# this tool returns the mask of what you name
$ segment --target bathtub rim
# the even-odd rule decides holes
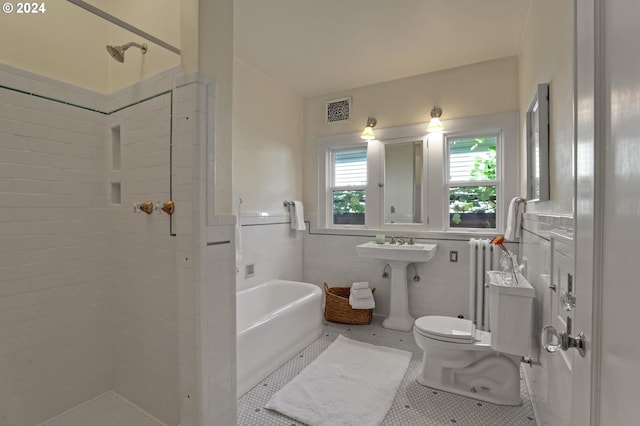
[[[279,283],[301,285],[310,289],[310,293],[295,299],[256,319],[247,327],[240,331],[236,330],[236,335],[237,337],[247,333],[272,319],[282,312],[291,308],[292,306],[303,303],[317,295],[321,298],[323,290],[318,286],[312,283],[288,280],[274,279],[242,290],[236,293],[236,304],[238,295],[269,286],[270,284]]]

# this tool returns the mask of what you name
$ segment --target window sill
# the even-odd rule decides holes
[[[471,238],[492,238],[503,234],[494,230],[490,231],[478,230],[479,231],[466,230],[432,231],[400,229],[378,229],[358,227],[342,227],[338,228],[330,227],[318,227],[312,222],[309,231],[310,235],[326,235],[341,236],[370,237],[373,239],[378,234],[383,234],[387,236],[403,236],[414,237],[414,239],[467,241]]]

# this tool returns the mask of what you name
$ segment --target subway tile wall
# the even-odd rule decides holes
[[[179,423],[178,379],[177,297],[176,238],[170,235],[170,216],[162,212],[150,214],[133,213],[133,203],[148,200],[161,203],[170,199],[171,94],[167,93],[127,107],[109,116],[106,143],[108,155],[108,178],[111,184],[120,185],[120,204],[111,203],[109,209],[109,236],[111,279],[111,328],[113,363],[113,390],[171,426]],[[133,101],[139,96],[149,97],[149,93],[159,89],[152,79],[117,94],[118,99]],[[114,127],[119,129],[119,153],[111,148]]]
[[[409,313],[415,317],[430,315],[463,316],[468,317],[469,309],[469,286],[470,266],[468,240],[433,240],[417,238],[416,241],[422,243],[436,243],[438,247],[435,257],[428,262],[416,265],[415,271],[410,266],[408,274]],[[374,236],[349,236],[325,235],[316,231],[305,236],[304,243],[304,281],[321,285],[325,282],[330,286],[348,286],[357,281],[368,281],[370,286],[376,288],[375,296],[376,304],[374,314],[387,315],[389,311],[390,289],[390,277],[382,278],[386,262],[379,260],[358,257],[355,249],[358,244],[374,240]],[[458,251],[458,262],[450,262],[449,251]],[[420,277],[419,281],[412,281],[416,273]]]
[[[526,277],[535,289],[536,297],[534,301],[534,315],[530,348],[530,355],[533,361],[531,367],[523,369],[531,390],[532,404],[537,418],[541,424],[561,424],[562,420],[557,418],[558,412],[553,396],[564,391],[556,383],[554,371],[554,364],[561,360],[559,354],[549,354],[540,347],[540,335],[543,327],[549,324],[551,302],[549,288],[551,277],[551,256],[550,231],[558,231],[573,235],[574,225],[573,217],[568,216],[527,213],[524,217],[523,226],[524,230],[521,246],[521,252],[527,266]]]
[[[175,92],[176,108],[174,117],[175,165],[175,180],[178,283],[179,377],[180,422],[182,426],[214,425],[236,425],[235,329],[235,285],[233,259],[235,255],[234,232],[234,216],[215,216],[215,203],[207,202],[216,190],[207,184],[207,176],[211,176],[211,167],[215,167],[215,115],[212,108],[215,103],[215,84],[208,77],[196,74],[179,78]]]
[[[1,97],[0,108],[0,222],[0,424],[35,425],[111,388],[169,424],[179,423],[176,272],[175,238],[169,235],[169,217],[163,213],[159,215],[133,214],[133,201],[169,200],[169,140],[171,125],[171,94],[155,95],[172,90],[178,69],[169,70],[108,97],[0,64]],[[120,141],[117,157],[112,145],[113,128],[117,127]]]
[[[303,280],[302,265],[303,239],[306,232],[291,230],[289,215],[278,212],[273,212],[268,216],[260,216],[251,212],[247,212],[241,217],[242,253],[242,259],[236,262],[236,287],[238,291],[275,279],[298,281]],[[253,266],[253,275],[247,275],[247,267]]]
[[[30,74],[3,65],[0,69],[0,80],[6,88],[0,88],[0,280],[0,425],[35,425],[111,388],[111,329],[110,316],[111,288],[109,261],[109,223],[106,181],[105,117],[99,113],[11,90],[15,89],[35,92],[43,96],[96,107],[104,107],[104,98],[55,81]]]

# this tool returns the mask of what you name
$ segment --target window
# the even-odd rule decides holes
[[[519,112],[446,120],[444,133],[426,134],[426,123],[386,128],[375,129],[377,139],[363,144],[359,133],[320,136],[317,147],[319,179],[318,196],[318,227],[342,233],[345,228],[356,235],[372,235],[371,230],[398,231],[413,235],[421,233],[483,233],[492,234],[503,231],[509,200],[519,192],[518,122]],[[390,151],[413,148],[414,163],[404,160],[399,169],[394,163]]]
[[[445,137],[447,178],[446,183],[448,198],[448,228],[496,228],[496,213],[498,188],[497,171],[497,158],[498,134],[485,135],[449,136]]]
[[[331,182],[330,189],[332,204],[332,224],[337,225],[365,225],[366,192],[367,178],[367,147],[353,149],[335,149],[331,151]]]

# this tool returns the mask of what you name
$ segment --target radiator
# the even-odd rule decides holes
[[[485,285],[486,275],[486,271],[491,270],[495,270],[499,268],[499,254],[494,245],[491,245],[489,240],[471,238],[469,242],[470,250],[470,270],[469,293],[469,319],[475,323],[476,328],[481,330],[490,331],[489,322],[489,310],[488,289]]]

